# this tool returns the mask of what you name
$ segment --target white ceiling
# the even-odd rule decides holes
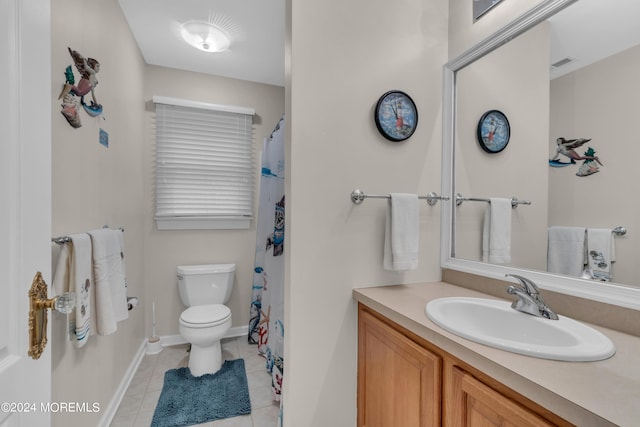
[[[280,86],[284,86],[284,43],[285,9],[284,0],[118,0],[145,60],[149,64],[210,74]],[[552,26],[552,42],[550,63],[569,57],[575,60],[566,65],[551,70],[551,77],[555,78],[640,43],[640,0],[580,0],[550,19]],[[228,51],[220,53],[208,53],[200,51],[186,44],[179,35],[178,25],[191,20],[208,20],[212,14],[225,16],[235,25],[235,38]]]
[[[551,77],[555,78],[576,70],[611,55],[636,45],[640,44],[640,0],[580,0],[548,20],[552,24],[551,35],[551,64],[569,56],[573,61],[561,67],[551,69]]]
[[[145,60],[149,64],[280,86],[284,86],[284,53],[285,9],[284,0],[119,0],[120,5]],[[217,53],[207,53],[187,45],[180,36],[178,26],[183,23],[192,20],[208,21],[211,15],[224,16],[233,24],[233,34],[234,38],[228,51]]]

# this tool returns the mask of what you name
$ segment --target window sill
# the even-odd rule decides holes
[[[225,218],[204,218],[192,217],[190,218],[156,218],[156,226],[158,230],[199,230],[222,229],[249,229],[251,220],[251,218],[235,218],[231,217]]]

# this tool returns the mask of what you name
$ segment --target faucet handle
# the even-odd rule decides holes
[[[531,280],[525,277],[519,275],[513,274],[505,274],[505,277],[512,277],[518,280],[523,287],[527,294],[532,295],[539,295],[539,289],[535,283]]]
[[[548,307],[539,294],[539,290],[536,284],[531,280],[521,276],[513,274],[506,274],[505,277],[515,277],[522,285],[522,287],[512,285],[507,288],[507,292],[512,295],[516,295],[517,299],[512,303],[511,307],[519,311],[553,320],[559,320],[559,316]]]

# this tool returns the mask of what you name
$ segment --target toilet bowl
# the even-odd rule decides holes
[[[187,309],[181,314],[179,322],[179,332],[182,337],[191,344],[191,348],[188,365],[193,377],[217,372],[222,366],[221,346],[220,341],[230,329],[232,321],[230,308],[220,304],[211,305],[194,306]]]
[[[193,376],[216,373],[222,367],[222,354],[220,340],[225,337],[231,326],[232,322],[231,310],[223,304],[228,301],[233,283],[235,264],[208,264],[202,265],[179,266],[177,270],[178,282],[181,300],[188,308],[181,313],[179,320],[179,333],[185,340],[191,344],[188,366]]]

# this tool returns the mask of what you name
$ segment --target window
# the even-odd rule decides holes
[[[254,159],[252,118],[255,110],[242,107],[216,105],[163,97],[153,97],[156,108],[156,145],[155,174],[156,222],[158,230],[175,229],[227,229],[248,228],[253,214],[254,176]]]

